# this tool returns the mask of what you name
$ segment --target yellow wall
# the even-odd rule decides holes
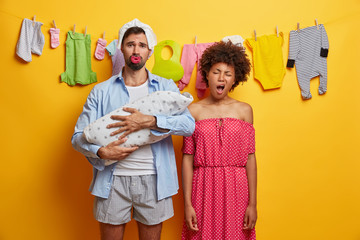
[[[236,0],[210,1],[201,0],[165,1],[158,0],[146,1],[82,1],[0,0],[1,50],[1,80],[0,91],[1,113],[1,162],[2,170],[0,176],[0,239],[50,239],[55,240],[99,239],[98,226],[92,216],[92,204],[93,198],[87,190],[92,176],[91,166],[82,155],[72,149],[70,141],[75,123],[87,96],[94,85],[70,87],[64,83],[60,83],[60,75],[65,69],[65,44],[66,33],[76,23],[78,32],[83,32],[86,26],[92,38],[92,68],[97,74],[99,83],[111,76],[111,59],[107,55],[103,61],[97,61],[93,56],[97,40],[105,30],[108,43],[116,38],[119,27],[136,17],[153,27],[159,41],[170,39],[177,41],[180,45],[192,43],[196,34],[199,42],[211,42],[220,40],[224,36],[237,34],[247,38],[252,37],[254,28],[259,35],[274,33],[276,25],[284,32],[285,40],[283,48],[284,62],[287,58],[289,31],[295,29],[298,21],[301,27],[312,26],[315,18],[325,25],[330,43],[328,63],[328,92],[322,96],[317,95],[318,78],[311,81],[312,100],[305,101],[301,99],[295,69],[287,70],[281,90],[264,91],[251,74],[247,83],[237,88],[231,95],[239,100],[248,102],[253,106],[257,141],[258,177],[258,213],[257,234],[259,240],[272,240],[337,239],[360,240],[360,175],[359,146],[360,98],[358,92],[360,88],[359,58],[360,54],[360,2],[356,0],[308,0],[298,1],[274,0],[240,1]],[[32,18],[34,14],[44,24],[43,31],[46,41],[42,57],[33,56],[32,63],[23,63],[15,56],[15,49],[20,30],[22,18]],[[182,193],[174,196],[175,216],[164,224],[162,239],[178,239],[181,233],[183,214]],[[54,50],[50,48],[49,28],[54,18],[61,31],[61,46]],[[126,230],[126,239],[134,239],[136,224],[132,221]],[[181,160],[181,137],[174,137],[179,168]],[[193,77],[191,83],[185,90],[195,95]],[[152,70],[153,56],[147,66]]]

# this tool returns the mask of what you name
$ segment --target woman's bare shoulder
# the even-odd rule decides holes
[[[205,101],[201,100],[199,101],[191,104],[191,106],[190,104],[188,108],[190,112],[195,119],[198,119],[199,115],[204,109],[204,102]]]
[[[253,110],[250,104],[246,103],[247,102],[236,101],[236,108],[235,108],[238,113],[241,117],[241,119],[252,124],[253,122]]]

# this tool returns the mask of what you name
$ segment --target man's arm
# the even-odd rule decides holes
[[[166,129],[162,129],[157,126],[157,119],[155,116],[143,114],[134,108],[133,108],[125,107],[127,108],[123,108],[123,110],[130,113],[130,115],[126,116],[115,115],[111,116],[111,119],[119,121],[120,122],[113,123],[108,125],[107,128],[118,128],[118,129],[111,133],[110,136],[114,136],[118,134],[122,133],[120,137],[120,138],[124,138],[133,132],[146,128],[154,130],[161,132],[167,132],[170,130]]]
[[[75,131],[72,137],[72,144],[75,149],[84,155],[95,168],[99,170],[103,170],[105,166],[105,162],[104,159],[109,160],[122,160],[138,148],[136,147],[128,148],[120,147],[118,146],[127,140],[125,139],[121,139],[113,142],[104,147],[87,142],[83,134],[83,130],[86,126],[100,117],[101,117],[100,111],[98,103],[98,99],[97,93],[95,87],[90,93],[83,108],[83,112],[79,116],[77,123],[75,127]]]
[[[123,110],[128,112],[131,114],[127,116],[114,115],[110,117],[114,120],[120,121],[115,123],[107,125],[108,128],[119,128],[110,134],[113,136],[122,133],[120,138],[124,138],[131,133],[142,129],[147,128],[151,129],[151,133],[156,136],[169,135],[173,135],[190,136],[193,132],[195,128],[195,120],[187,109],[179,115],[168,115],[170,116],[158,115],[152,116],[143,114],[137,110],[133,108],[123,108]],[[176,92],[180,94],[179,90],[173,81],[169,80],[166,80],[166,85],[160,90],[165,91],[171,91]]]
[[[84,105],[83,110],[78,119],[76,124],[74,133],[71,140],[74,149],[78,151],[84,155],[94,167],[100,170],[104,169],[104,161],[99,158],[97,154],[98,150],[99,150],[100,146],[87,142],[83,134],[83,130],[88,124],[97,119],[98,104],[95,87],[90,93]]]
[[[186,136],[191,136],[195,129],[195,121],[193,117],[190,113],[188,109],[185,109],[185,111],[178,115],[170,116],[155,115],[157,123],[157,127],[161,129],[166,129],[169,131],[163,132],[164,131],[151,130],[152,134],[159,136],[165,134],[177,135]],[[175,83],[171,80],[166,80],[166,82],[163,91],[171,91],[176,92],[180,94],[179,90]]]

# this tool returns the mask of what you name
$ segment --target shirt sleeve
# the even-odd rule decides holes
[[[329,44],[328,37],[325,29],[323,25],[320,25],[321,31],[321,47],[320,56],[322,57],[326,57],[328,56]]]
[[[184,70],[184,74],[181,80],[179,81],[178,82],[180,91],[181,90],[182,90],[189,84],[190,80],[196,61],[196,53],[194,49],[194,45],[192,44],[185,44],[183,47],[181,59],[181,64]]]
[[[184,136],[183,141],[182,152],[185,154],[194,154],[195,152],[195,144],[194,135],[187,137],[185,137]]]
[[[296,31],[290,31],[289,49],[289,52],[287,66],[289,68],[293,68],[295,63],[295,60],[298,54],[300,49],[300,45],[298,36],[298,32]]]
[[[160,132],[155,130],[151,130],[151,133],[156,136],[160,136],[166,134],[185,136],[191,136],[195,129],[195,121],[187,108],[185,111],[178,115],[165,116],[161,115],[155,115],[157,122],[157,127],[170,130],[166,132]],[[165,80],[166,82],[164,88],[159,90],[170,91],[180,93],[179,89],[174,82],[170,79],[171,80]]]
[[[249,129],[248,140],[248,153],[250,154],[255,153],[255,130],[252,126],[250,130]]]
[[[78,119],[76,124],[74,133],[71,140],[74,149],[78,151],[83,154],[94,167],[99,170],[103,170],[106,162],[98,157],[97,152],[99,150],[100,146],[87,142],[83,134],[83,129],[89,124],[97,119],[98,105],[98,101],[96,95],[96,91],[93,89],[89,95],[84,105],[83,110]]]

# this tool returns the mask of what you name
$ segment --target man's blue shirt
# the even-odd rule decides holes
[[[83,108],[83,111],[78,119],[72,139],[73,147],[84,155],[93,166],[93,178],[90,189],[93,195],[104,198],[108,198],[112,184],[113,174],[116,164],[105,166],[105,161],[97,156],[97,151],[101,146],[95,145],[87,142],[83,135],[83,129],[90,123],[116,109],[121,107],[129,102],[129,95],[122,77],[122,71],[120,74],[112,77],[106,81],[98,84],[91,91]],[[176,166],[175,156],[171,136],[170,136],[158,142],[151,144],[157,176],[157,192],[158,200],[171,196],[177,193],[179,187]],[[151,130],[152,134],[157,135],[169,134],[174,135],[190,136],[193,132],[195,128],[195,122],[187,108],[181,115],[171,116],[166,116],[156,115],[157,127],[170,130],[164,133],[155,130]],[[156,91],[169,91],[180,92],[173,81],[152,74],[148,71],[149,94]]]

